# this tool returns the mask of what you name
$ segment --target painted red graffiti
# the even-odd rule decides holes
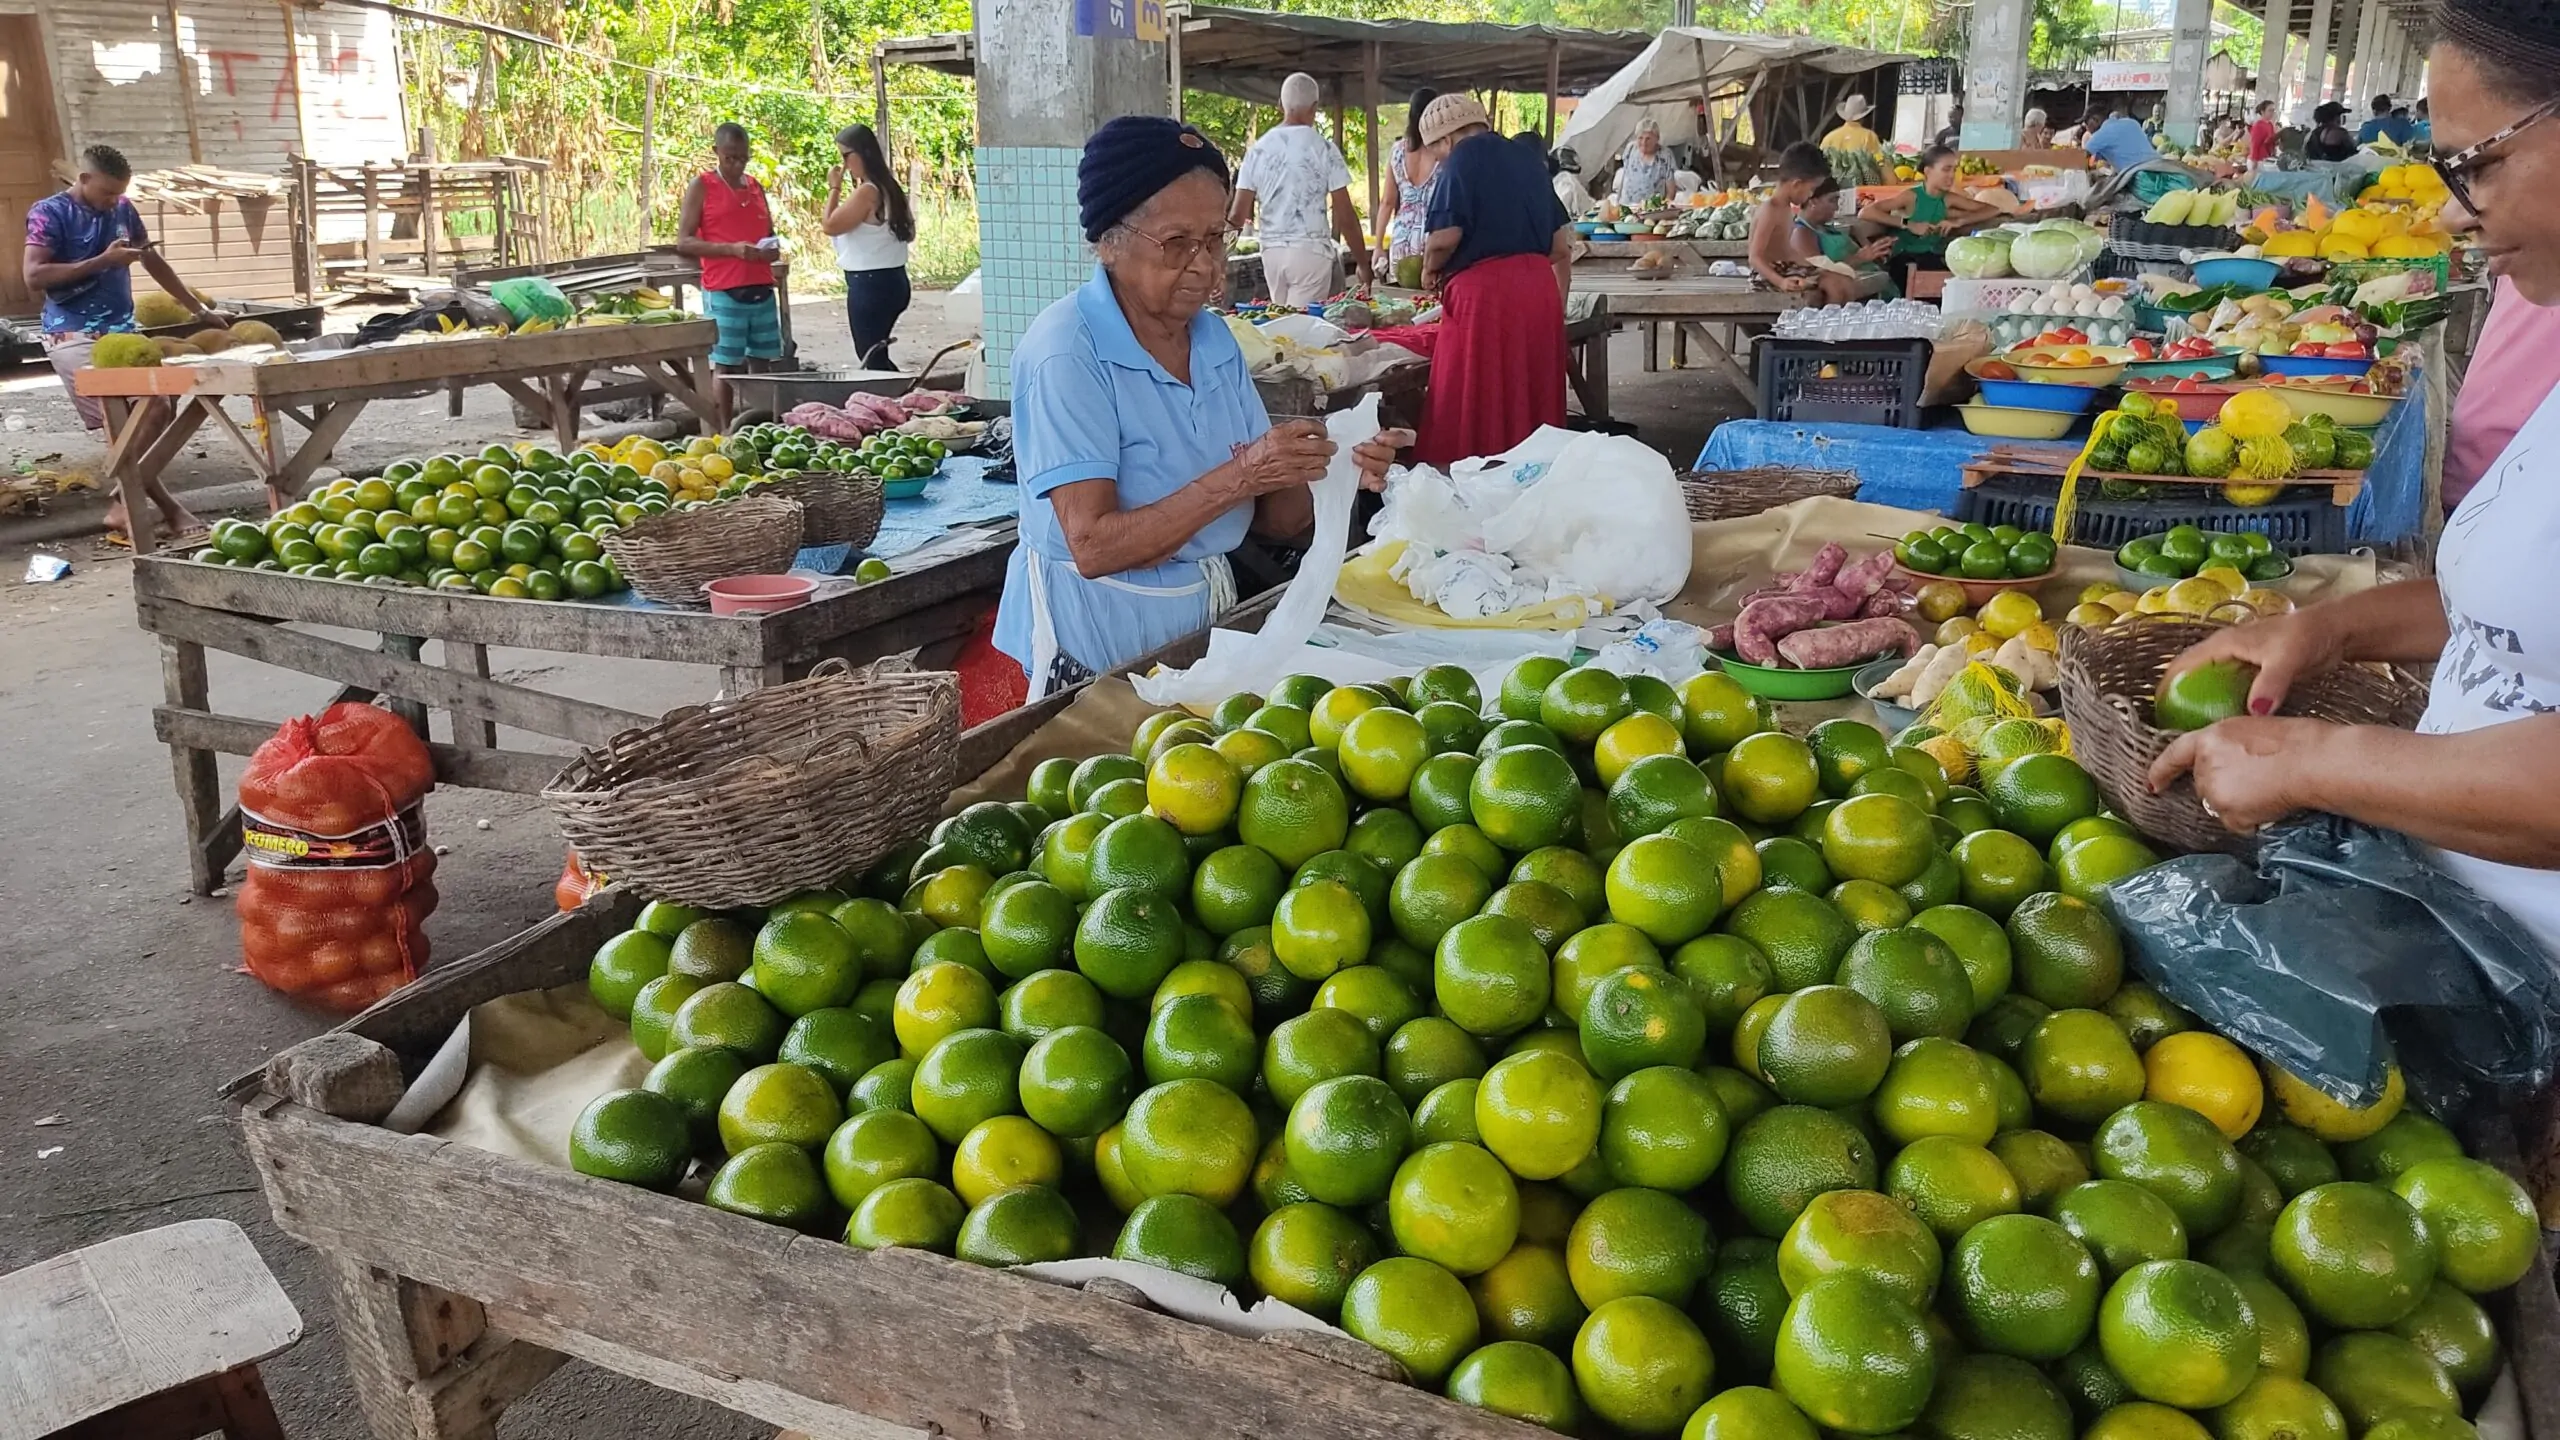
[[[314,84],[334,118],[351,121],[383,121],[395,118],[387,104],[388,89],[380,84],[377,59],[350,46],[316,58]],[[276,75],[269,89],[269,122],[279,122],[296,115],[301,99],[300,68],[255,50],[207,50],[198,52],[199,63],[215,67],[219,90],[226,97],[239,98],[244,80],[252,82],[260,69],[272,67]],[[234,117],[235,138],[245,138],[245,125]]]

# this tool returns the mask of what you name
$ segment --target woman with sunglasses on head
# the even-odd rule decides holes
[[[2520,921],[2560,956],[2560,612],[2546,581],[2560,550],[2560,390],[2545,396],[2454,512],[2443,533],[2433,578],[2405,581],[2220,632],[2179,658],[2173,673],[2216,659],[2256,666],[2248,713],[2179,737],[2150,774],[2155,790],[2189,773],[2202,800],[2237,833],[2301,810],[2324,811],[2402,831],[2432,846],[2444,869]],[[2560,98],[2560,9],[2518,0],[2453,0],[2442,7],[2430,61],[2438,168],[2452,194],[2445,221],[2474,229],[2492,270],[2532,304],[2560,303]],[[2416,733],[2274,715],[2292,683],[2355,661],[2435,662],[2429,705]]]
[[[912,301],[906,265],[916,229],[908,196],[886,159],[877,136],[869,126],[852,123],[839,132],[836,142],[843,162],[831,171],[828,202],[822,220],[845,278],[848,322],[860,366],[872,369],[891,369],[888,348],[896,322]]]
[[[1196,128],[1163,117],[1131,116],[1110,120],[1087,141],[1078,170],[1079,221],[1099,260],[1088,281],[1037,316],[1016,345],[1011,366],[1016,464],[1021,490],[1019,543],[1009,563],[993,643],[1023,665],[1036,700],[1206,627],[1238,597],[1228,558],[1250,532],[1284,540],[1306,535],[1315,517],[1309,485],[1324,473],[1335,451],[1320,421],[1269,418],[1227,323],[1205,308],[1225,293],[1230,179],[1226,161]],[[1356,448],[1363,483],[1375,489],[1409,432],[1386,430]]]

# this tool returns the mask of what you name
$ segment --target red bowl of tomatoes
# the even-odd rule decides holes
[[[2263,388],[2252,383],[2232,383],[2201,381],[2191,378],[2136,378],[2129,376],[2124,387],[2128,392],[2145,395],[2159,407],[2171,410],[2183,421],[2209,422],[2217,417],[2223,405],[2231,396],[2248,389]]]

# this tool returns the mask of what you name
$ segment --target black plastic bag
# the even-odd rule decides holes
[[[2142,977],[2215,1028],[2343,1102],[2363,1106],[2378,1100],[2395,1051],[2411,1089],[2435,1112],[2448,1115],[2490,1094],[2513,1101],[2549,1085],[2560,1053],[2560,970],[2525,927],[2433,864],[2408,836],[2317,814],[2265,831],[2255,870],[2233,857],[2200,853],[2175,859],[2107,887],[2106,899]]]

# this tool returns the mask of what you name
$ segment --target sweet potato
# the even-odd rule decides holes
[[[1844,666],[1888,653],[1908,654],[1921,644],[1917,632],[1899,617],[1875,617],[1820,629],[1797,630],[1777,641],[1777,654],[1799,669],[1820,669]]]
[[[1737,615],[1734,628],[1735,653],[1748,662],[1764,666],[1777,659],[1779,640],[1828,619],[1828,603],[1817,595],[1769,597],[1752,602]]]

